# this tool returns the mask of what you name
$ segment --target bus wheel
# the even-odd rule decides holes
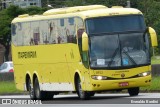
[[[90,98],[90,94],[87,92],[82,90],[81,82],[80,78],[77,78],[76,86],[77,92],[78,95],[80,99],[85,100],[89,99]]]
[[[129,95],[130,93],[130,96],[137,96],[139,93],[139,87],[135,87],[137,88],[129,88],[128,91]]]
[[[36,97],[35,96],[34,90],[32,86],[31,81],[32,80],[28,79],[27,86],[31,100],[35,100]]]
[[[39,83],[37,78],[35,78],[34,86],[34,90],[35,94],[37,100],[43,100],[43,96],[44,96],[42,91],[40,91]]]

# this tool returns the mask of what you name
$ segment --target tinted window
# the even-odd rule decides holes
[[[117,34],[107,35],[107,34],[95,36],[90,36],[90,51],[89,56],[90,54],[90,60],[91,68],[95,68],[112,67],[123,67],[134,66],[138,66],[146,64],[149,64],[150,61],[148,52],[149,48],[147,50],[147,48],[149,44],[144,42],[147,41],[148,41],[147,35],[145,35],[146,37],[144,38],[144,33],[130,33],[126,34],[126,33],[124,34]]]
[[[108,33],[118,32],[131,31],[140,31],[145,30],[145,25],[144,21],[143,16],[139,15],[130,15],[128,16],[121,16],[105,17],[96,18],[88,19],[86,20],[87,30],[89,34]]]
[[[74,18],[69,18],[69,20],[68,20],[70,25],[74,25]]]
[[[64,26],[64,19],[60,19],[60,25],[63,26]]]

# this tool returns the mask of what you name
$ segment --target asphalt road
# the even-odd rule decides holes
[[[59,95],[58,97],[58,95],[54,97],[56,99],[49,101],[44,101],[41,103],[46,104],[131,104],[131,100],[141,100],[145,99],[144,100],[148,99],[152,100],[153,99],[159,99],[158,103],[160,104],[160,93],[143,93],[138,96],[130,97],[129,94],[97,94],[89,100],[80,100],[77,95]]]
[[[55,94],[54,99],[45,101],[41,101],[42,104],[55,104],[60,105],[62,104],[66,106],[67,107],[68,104],[77,105],[83,105],[83,106],[87,104],[92,105],[97,105],[102,106],[104,104],[114,104],[119,106],[119,104],[130,104],[135,105],[133,104],[138,104],[143,105],[141,104],[154,105],[160,105],[160,93],[141,93],[137,96],[130,97],[129,94],[125,93],[127,94],[122,93],[124,94],[97,94],[89,100],[80,100],[76,94],[64,95],[56,95]],[[0,99],[16,99],[14,100],[21,99],[21,100],[28,99],[29,101],[29,95],[7,95],[3,96],[0,96]]]

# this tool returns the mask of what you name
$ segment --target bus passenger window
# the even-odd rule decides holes
[[[74,25],[74,18],[69,18],[68,22],[69,22],[70,25]]]
[[[60,25],[63,26],[64,26],[64,19],[60,19]]]

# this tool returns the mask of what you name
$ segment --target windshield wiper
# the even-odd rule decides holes
[[[115,57],[116,56],[119,49],[119,45],[115,50],[111,58],[111,61],[109,61],[108,66],[109,67],[110,67]]]
[[[135,64],[133,65],[137,65],[137,64],[134,60],[128,53],[126,50],[122,49],[123,53],[125,53],[129,58],[132,62],[133,63]]]

